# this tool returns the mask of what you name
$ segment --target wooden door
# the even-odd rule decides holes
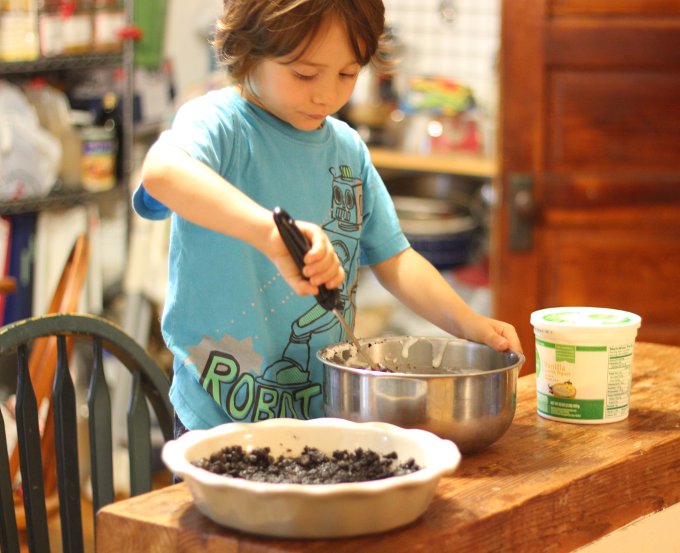
[[[531,312],[539,308],[576,305],[618,308],[634,312],[643,318],[638,340],[680,345],[680,2],[676,0],[503,0],[500,69],[501,93],[499,198],[492,231],[492,278],[495,317],[515,323],[528,356],[523,373],[533,372],[535,365]]]

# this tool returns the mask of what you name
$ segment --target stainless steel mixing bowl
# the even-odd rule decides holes
[[[330,345],[318,351],[317,356],[324,364],[324,406],[326,416],[342,418],[357,422],[382,421],[403,427],[424,429],[454,442],[464,454],[482,450],[500,438],[510,426],[515,413],[517,377],[525,358],[521,353],[512,351],[498,352],[485,345],[455,338],[394,336],[359,340],[366,352],[387,371],[370,371],[351,343],[341,343]]]

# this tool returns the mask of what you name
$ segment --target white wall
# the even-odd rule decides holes
[[[448,0],[385,0],[387,22],[394,26],[408,53],[403,69],[411,73],[417,71],[423,74],[447,77],[472,87],[479,102],[489,115],[496,116],[497,94],[496,61],[500,39],[500,0],[449,0],[454,10],[454,19],[448,23],[440,14],[441,6],[447,4]],[[186,97],[191,89],[202,86],[209,72],[211,56],[205,33],[221,14],[223,0],[169,0],[165,54],[174,61],[175,81],[180,98]]]
[[[406,53],[403,70],[410,75],[445,77],[472,88],[479,104],[486,113],[495,117],[497,108],[497,72],[496,63],[500,41],[500,0],[385,0],[387,22],[396,29],[397,35],[404,44]],[[442,13],[444,9],[450,9],[449,13]]]
[[[210,70],[211,62],[211,54],[207,39],[206,33],[221,13],[223,4],[222,0],[168,0],[167,15],[167,23],[165,43],[165,56],[173,62],[175,85],[180,98],[185,97],[192,88],[202,86]]]

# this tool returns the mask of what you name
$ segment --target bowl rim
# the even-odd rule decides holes
[[[517,357],[517,361],[507,366],[495,369],[472,371],[461,374],[451,373],[410,373],[379,371],[342,365],[323,357],[324,353],[335,347],[341,346],[355,347],[350,341],[330,343],[316,351],[316,358],[326,366],[341,370],[350,373],[364,376],[368,378],[383,378],[426,379],[456,378],[461,379],[484,375],[490,375],[508,372],[521,367],[526,361],[525,355],[518,350],[510,349],[498,352],[512,354]],[[393,341],[415,339],[443,341],[453,343],[465,343],[477,345],[483,348],[494,349],[485,344],[452,336],[417,336],[396,335],[392,336],[382,336],[357,339],[361,345],[389,340]]]
[[[249,493],[262,494],[302,494],[316,496],[322,496],[340,493],[371,494],[389,489],[418,487],[452,472],[459,466],[462,456],[458,448],[452,441],[441,438],[430,432],[418,429],[405,429],[389,423],[377,422],[356,422],[330,417],[322,417],[317,419],[305,420],[286,418],[269,419],[263,421],[244,423],[236,422],[226,423],[210,429],[189,431],[178,438],[165,443],[161,452],[162,460],[171,471],[188,480],[193,480],[203,485],[220,488],[235,488]],[[372,481],[320,484],[273,483],[226,477],[195,466],[187,458],[187,450],[193,446],[207,440],[256,431],[258,424],[260,428],[278,427],[307,428],[333,428],[343,430],[362,429],[415,439],[437,455],[437,462],[426,466],[412,473]]]

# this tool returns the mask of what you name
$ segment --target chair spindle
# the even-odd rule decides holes
[[[5,420],[0,410],[0,517],[0,550],[7,553],[19,553],[19,542],[16,517],[14,505],[9,465],[9,456],[7,448],[7,439],[5,429]]]
[[[93,507],[95,513],[102,507],[114,501],[112,446],[112,420],[110,395],[104,372],[102,349],[102,340],[96,336],[93,340],[93,348],[94,362],[88,395],[91,466],[91,473],[93,493]]]
[[[84,549],[82,522],[77,432],[72,432],[77,426],[75,390],[68,364],[68,358],[66,338],[63,334],[57,337],[57,363],[54,387],[53,389],[56,462],[58,491],[59,495],[62,541],[63,552],[82,553]]]
[[[40,435],[38,409],[29,371],[27,346],[23,344],[18,349],[18,371],[16,402],[16,408],[18,443],[20,450],[20,468],[22,476],[22,485],[23,497],[28,533],[28,545],[31,553],[50,553],[42,467],[40,448],[41,440]]]
[[[133,376],[132,388],[128,411],[128,447],[130,462],[130,492],[132,496],[151,491],[151,442],[150,438],[151,428],[151,419],[147,403],[141,385],[141,376],[139,372],[135,372]]]

